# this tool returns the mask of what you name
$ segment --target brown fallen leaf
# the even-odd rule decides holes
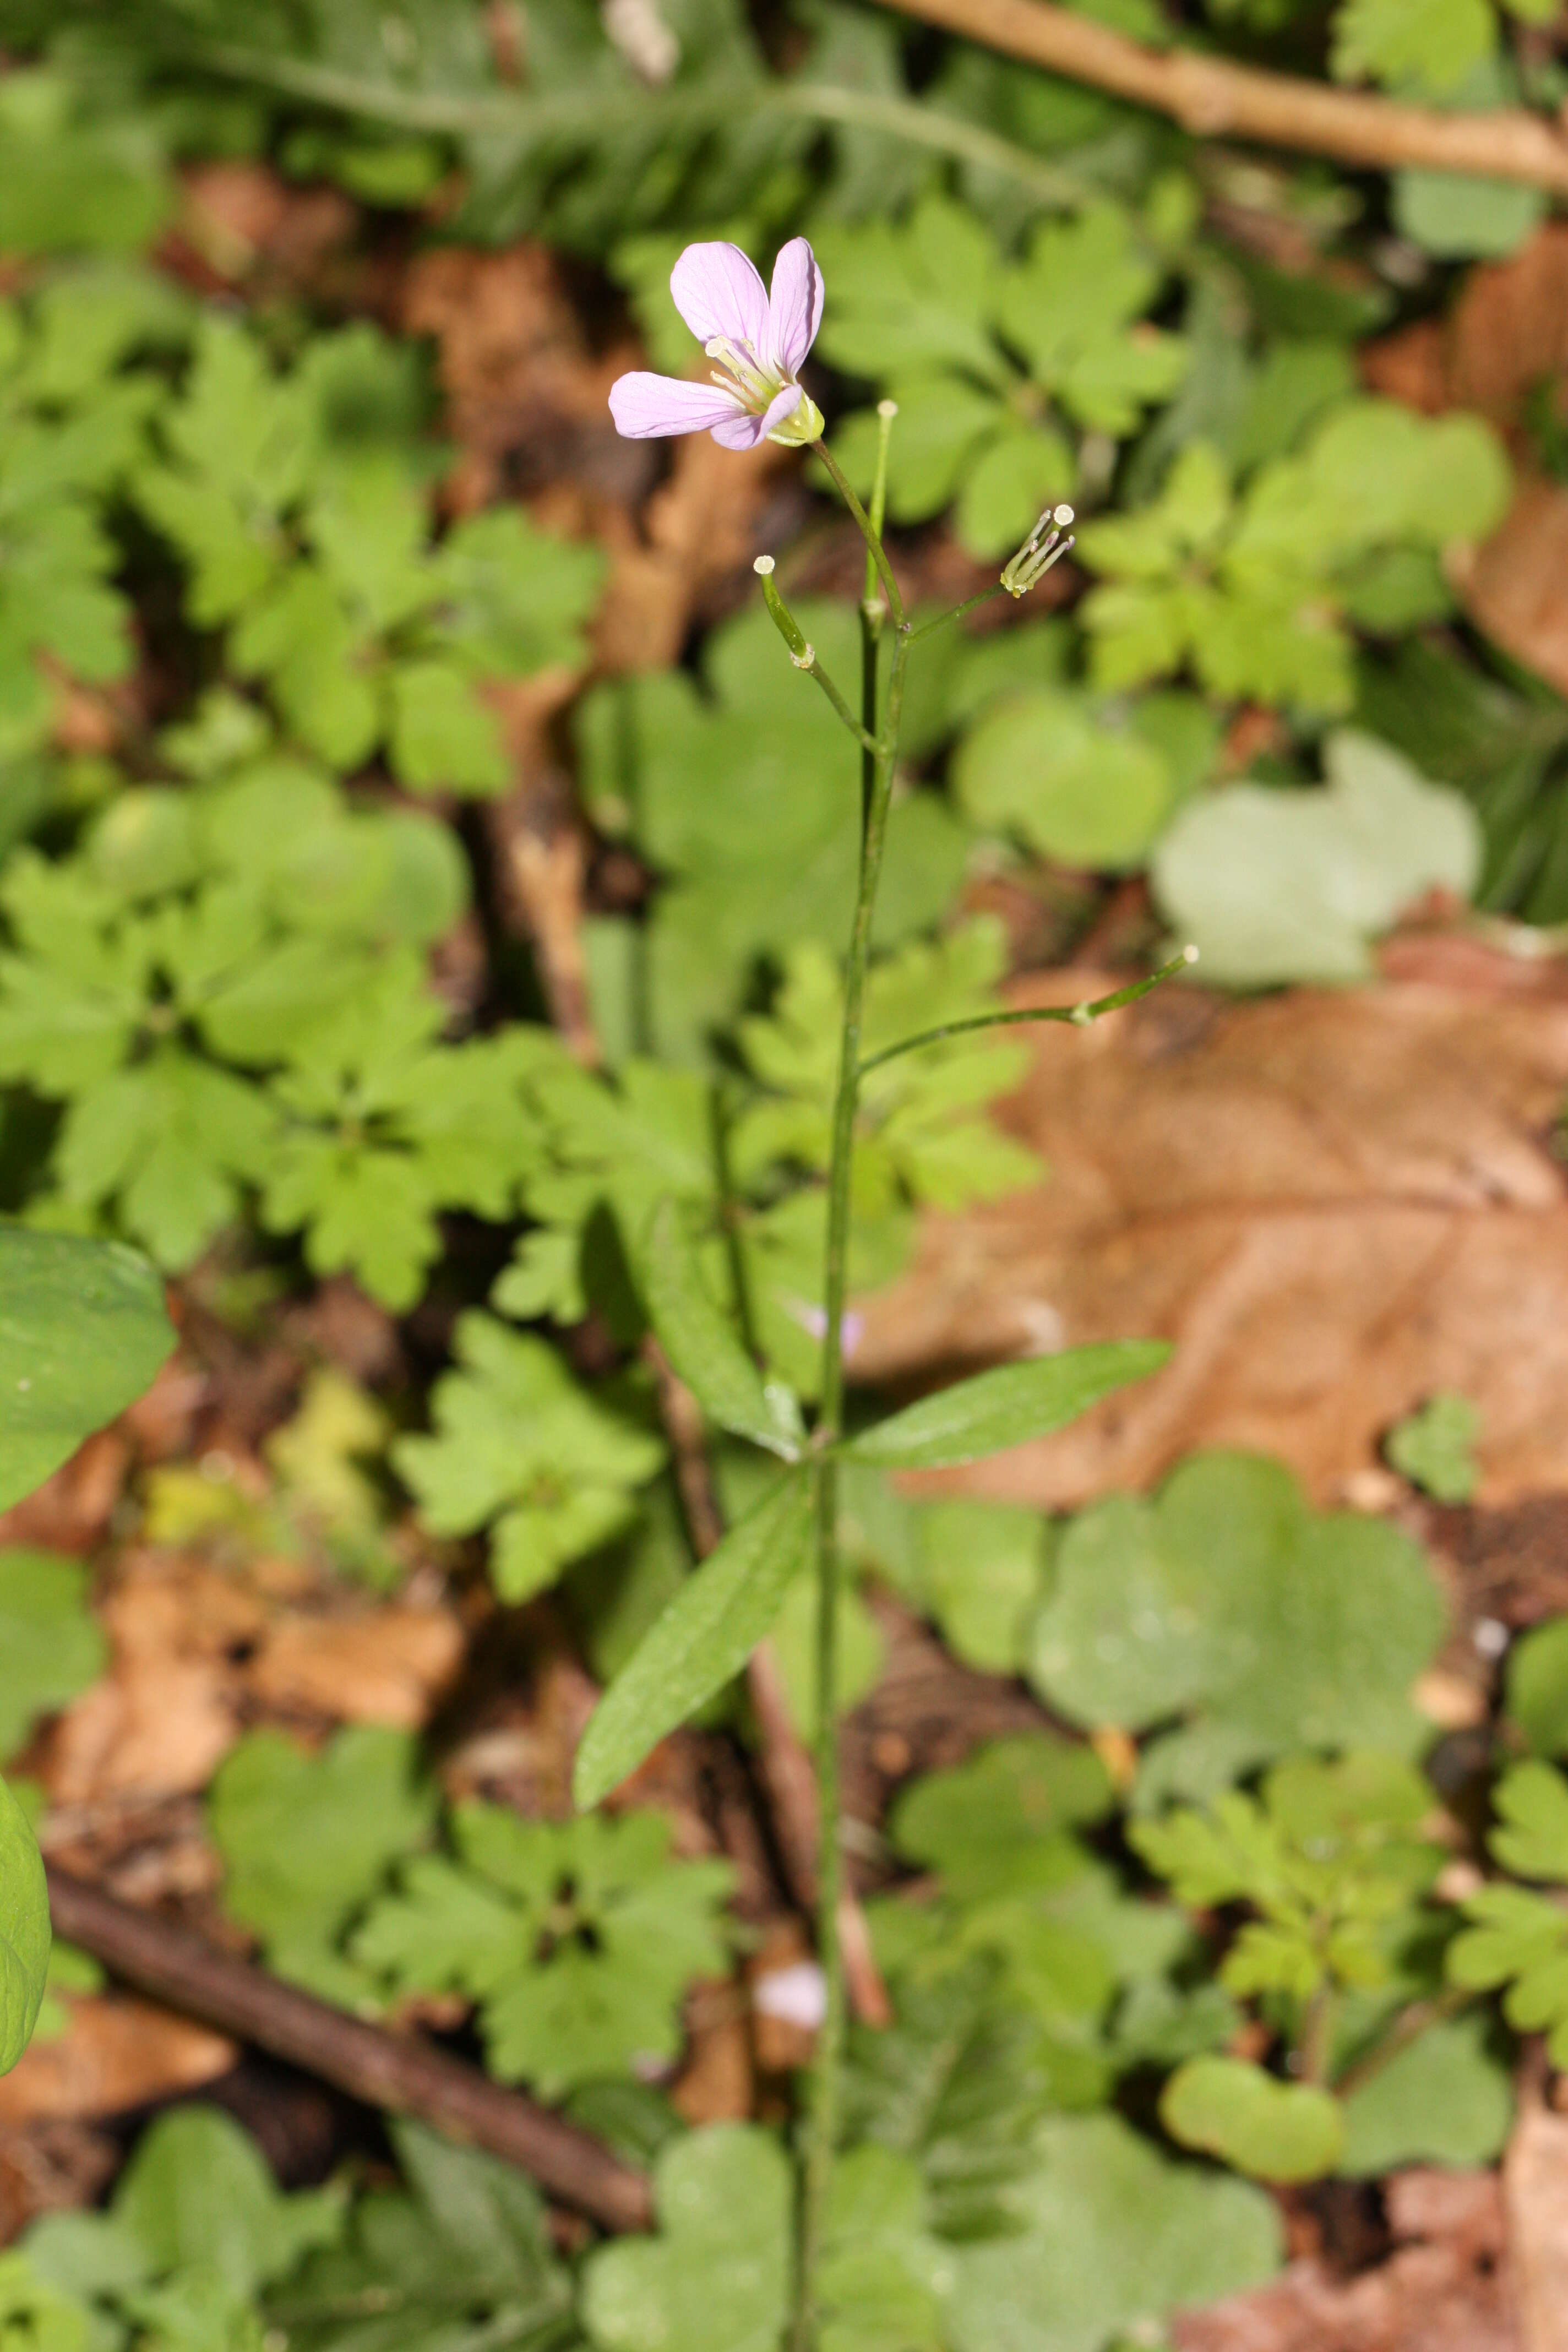
[[[242,281],[253,292],[297,291],[318,278],[324,264],[340,257],[354,236],[359,216],[355,205],[341,189],[324,184],[303,186],[285,180],[263,164],[239,159],[190,165],[182,175],[183,201],[177,223],[163,243],[162,258],[178,275],[195,281],[202,291],[216,290]]]
[[[1448,404],[1477,409],[1505,427],[1518,423],[1522,404],[1540,385],[1568,375],[1568,224],[1546,223],[1518,253],[1506,260],[1467,272],[1445,333],[1445,369]]]
[[[609,445],[615,438],[605,405],[609,384],[622,365],[636,363],[621,352],[606,359],[589,355],[578,317],[562,281],[559,258],[544,245],[522,240],[500,252],[451,245],[432,248],[416,257],[405,278],[400,310],[405,331],[435,338],[447,431],[462,451],[462,464],[447,493],[464,511],[489,502],[502,490],[514,457],[533,479],[549,478],[581,457],[584,427]]]
[[[1568,376],[1568,225],[1551,221],[1510,258],[1466,272],[1453,308],[1446,319],[1423,319],[1363,346],[1357,357],[1360,373],[1370,389],[1432,415],[1458,406],[1479,412],[1507,432],[1519,425],[1524,403],[1540,386]]]
[[[932,1474],[935,1485],[1062,1508],[1116,1487],[1146,1487],[1196,1446],[1236,1445],[1279,1454],[1324,1499],[1376,1463],[1380,1434],[1436,1390],[1458,1390],[1479,1407],[1481,1499],[1568,1486],[1568,1178],[1552,1143],[1568,1076],[1568,993],[1556,966],[1548,987],[1532,995],[1418,982],[1229,1003],[1172,989],[1083,1033],[1055,1026],[1035,1032],[1035,1067],[1005,1118],[1052,1171],[1041,1186],[958,1217],[928,1217],[910,1272],[860,1305],[866,1321],[851,1363],[857,1380],[931,1383],[979,1365],[1094,1340],[1160,1335],[1176,1342],[1173,1363],[1062,1433],[961,1472]],[[1016,1002],[1073,1002],[1109,984],[1075,970],[1021,983]]]
[[[337,1615],[291,1612],[278,1619],[266,1633],[245,1676],[252,1693],[268,1707],[320,1714],[342,1721],[419,1728],[459,1667],[464,1647],[462,1628],[452,1612],[438,1606],[395,1605]]]
[[[1546,2101],[1542,2070],[1527,2073],[1502,2171],[1509,2248],[1522,2352],[1568,2352],[1568,2116],[1555,2111]]]
[[[237,2046],[226,2038],[131,1995],[111,1993],[89,1997],[61,1996],[71,2021],[63,2036],[33,2043],[15,2068],[0,2081],[0,2131],[46,2119],[90,2118],[121,2113],[199,2087],[229,2071],[238,2059]]]
[[[1362,347],[1356,357],[1361,378],[1369,390],[1430,415],[1441,414],[1452,405],[1447,370],[1447,340],[1443,320],[1425,318]]]
[[[122,1413],[116,1426],[132,1439],[142,1466],[178,1458],[195,1450],[198,1417],[209,1402],[212,1385],[209,1373],[193,1362],[183,1349],[176,1349],[159,1370],[151,1387]]]
[[[1568,489],[1534,470],[1527,425],[1529,404],[1544,393],[1568,420],[1568,224],[1549,223],[1509,260],[1470,270],[1447,320],[1422,320],[1367,347],[1361,355],[1362,373],[1371,388],[1431,415],[1456,407],[1480,413],[1509,437],[1521,467],[1514,503],[1500,527],[1483,545],[1454,549],[1447,562],[1448,577],[1469,619],[1500,647],[1561,691],[1568,691]]]
[[[1469,618],[1490,640],[1562,693],[1568,694],[1568,488],[1541,476],[1525,475],[1520,479],[1513,504],[1500,528],[1482,544],[1452,550],[1447,563],[1447,575]]]
[[[134,1453],[130,1440],[118,1424],[97,1433],[42,1486],[0,1516],[0,1545],[30,1545],[69,1553],[89,1551],[106,1533],[132,1468]]]
[[[397,1323],[388,1311],[373,1300],[346,1276],[335,1276],[317,1285],[308,1297],[284,1310],[280,1318],[285,1334],[310,1361],[323,1359],[363,1384],[394,1383],[407,1377]]]
[[[125,1553],[100,1612],[113,1648],[110,1672],[65,1710],[44,1743],[39,1770],[53,1804],[77,1808],[131,1792],[150,1796],[203,1789],[237,1734],[238,1666],[268,1629],[260,1599],[244,1582],[195,1558],[153,1551]]]
[[[123,2154],[113,2137],[74,2119],[42,2119],[18,2128],[0,2130],[0,2243],[11,2244],[29,2221],[42,2212],[83,2208],[95,2204],[120,2168]]]
[[[1315,2257],[1295,2261],[1270,2285],[1175,2318],[1171,2333],[1176,2352],[1531,2352],[1516,2328],[1502,2252],[1502,2200],[1495,2173],[1395,2175],[1387,2187],[1389,2222],[1396,2242],[1388,2261],[1347,2279]]]
[[[765,440],[745,453],[722,449],[700,432],[674,443],[668,479],[647,503],[640,535],[625,511],[605,510],[595,519],[599,534],[611,551],[614,570],[594,633],[600,666],[612,672],[661,668],[678,659],[690,625],[717,586],[731,575],[742,575],[763,546],[758,528],[782,468],[792,463],[789,453]]]
[[[669,2090],[670,2104],[688,2126],[747,2120],[752,2109],[753,2081],[750,2032],[745,1996],[731,1978],[703,1982],[693,1987],[686,2001],[687,2047],[679,2073]]]

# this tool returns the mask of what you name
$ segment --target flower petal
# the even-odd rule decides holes
[[[774,264],[770,301],[771,352],[781,375],[795,377],[817,334],[824,303],[824,284],[812,247],[805,237],[796,237],[782,247]]]
[[[758,359],[764,357],[768,347],[768,299],[761,278],[748,257],[731,242],[713,241],[688,246],[676,263],[670,278],[671,295],[687,325],[704,346],[717,336],[749,345]]]
[[[712,427],[712,437],[722,446],[736,450],[750,448],[794,413],[805,396],[800,385],[792,383],[784,386],[773,397],[765,412],[760,415],[745,413]]]
[[[753,447],[763,436],[763,416],[742,411],[729,419],[711,427],[711,437],[722,446],[738,452]]]
[[[742,414],[738,396],[717,385],[668,377],[647,372],[632,372],[618,378],[609,393],[609,406],[618,433],[625,437],[644,438],[682,435],[713,427]]]
[[[804,390],[797,383],[785,383],[771,402],[760,421],[761,433],[764,435],[772,432],[787,419],[800,405],[805,397]]]

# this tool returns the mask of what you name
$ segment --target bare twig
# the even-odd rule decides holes
[[[591,1016],[581,926],[581,906],[585,858],[583,835],[572,810],[570,782],[552,763],[535,730],[519,730],[523,740],[515,749],[521,782],[513,793],[488,805],[487,820],[509,913],[531,940],[541,983],[553,1024],[574,1058],[587,1067],[597,1067],[601,1055]]]
[[[525,2170],[553,2198],[614,2231],[650,2228],[651,2201],[647,2180],[588,2133],[416,2038],[401,2036],[355,2017],[217,1949],[188,1931],[50,1864],[47,1874],[53,1924],[60,1937],[89,1952],[117,1977],[159,2002],[306,2070],[370,2105],[425,2121],[455,2140],[476,2146]]]
[[[882,0],[882,5],[1172,117],[1195,136],[1225,136],[1335,157],[1344,163],[1377,169],[1416,167],[1515,181],[1568,194],[1568,142],[1542,117],[1521,109],[1444,112],[1230,62],[1187,48],[1152,49],[1049,0]]]

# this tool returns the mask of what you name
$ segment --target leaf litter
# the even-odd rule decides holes
[[[950,1368],[1145,1332],[1177,1343],[1170,1365],[1063,1432],[969,1471],[940,1474],[941,1487],[1061,1509],[1110,1489],[1147,1487],[1192,1450],[1229,1445],[1278,1455],[1326,1501],[1378,1463],[1383,1434],[1438,1391],[1461,1392],[1478,1409],[1479,1499],[1493,1505],[1568,1485],[1561,1433],[1568,1409],[1568,1181],[1554,1145],[1554,1123],[1568,1073],[1568,983],[1556,967],[1534,967],[1523,989],[1504,957],[1491,955],[1472,984],[1411,979],[1364,991],[1310,991],[1226,1003],[1184,988],[1155,996],[1084,1035],[1042,1029],[1029,1076],[1005,1109],[1006,1128],[1050,1167],[1047,1184],[950,1217],[928,1216],[915,1264],[900,1282],[859,1302],[865,1321],[851,1369],[860,1381],[923,1382]],[[1110,981],[1075,970],[1018,982],[1016,1003],[1063,1003],[1101,992]]]
[[[1481,1498],[1494,1507],[1564,1483],[1550,1441],[1568,1397],[1568,1233],[1549,1126],[1568,1071],[1568,988],[1554,971],[1507,970],[1445,933],[1412,932],[1384,952],[1397,984],[1382,992],[1216,1007],[1200,997],[1151,1007],[1074,1046],[1084,1083],[1065,1086],[1049,1032],[1010,1124],[1052,1167],[1048,1186],[955,1219],[929,1219],[921,1262],[893,1293],[870,1299],[856,1369],[920,1387],[945,1370],[1134,1331],[1171,1331],[1189,1362],[1074,1432],[1008,1460],[996,1490],[1056,1507],[1122,1486],[1147,1486],[1194,1447],[1245,1444],[1290,1462],[1320,1499],[1338,1498],[1377,1463],[1382,1433],[1442,1386],[1479,1406]],[[438,1567],[399,1601],[331,1591],[273,1560],[236,1563],[119,1547],[99,1608],[115,1651],[110,1675],[43,1735],[38,1769],[60,1813],[134,1823],[174,1858],[192,1799],[247,1727],[274,1721],[312,1744],[342,1722],[419,1730],[449,1698],[471,1626],[441,1593]],[[602,387],[626,353],[589,354],[542,247],[426,256],[402,289],[405,324],[435,335],[463,462],[446,489],[455,512],[521,488],[539,516],[605,544],[616,567],[595,638],[605,670],[651,668],[676,657],[692,623],[723,608],[778,493],[775,453],[728,468],[720,519],[707,441],[688,444],[650,500],[602,429]],[[1391,2259],[1357,2279],[1306,2255],[1276,2285],[1173,2324],[1180,2352],[1554,2352],[1556,2337],[1515,2331],[1496,2179],[1409,2172],[1387,2183]],[[852,1808],[868,1826],[911,1763],[953,1762],[984,1730],[1040,1721],[1018,1685],[967,1674],[882,1595],[892,1666],[850,1729]],[[108,2114],[184,2091],[221,2073],[229,2046],[120,1997],[68,1996],[66,2041],[42,2044],[0,2090],[39,2117]],[[192,280],[274,294],[346,275],[344,211],[241,165],[188,173],[183,237]],[[90,1445],[16,1521],[16,1537],[85,1554],[120,1538],[129,1482],[155,1458],[200,1458],[196,1415],[162,1439],[128,1423]],[[1552,677],[1563,621],[1553,585],[1516,511],[1458,583],[1491,635]],[[692,2124],[744,2116],[752,2078],[731,1995],[700,1985],[689,2007],[689,2058],[670,2095]],[[556,1811],[590,1693],[552,1728],[545,1675],[497,1738],[563,1752],[523,1774],[526,1810]],[[1505,2198],[1515,2233],[1537,2227],[1561,2164],[1547,2120],[1511,2157]],[[238,1392],[239,1364],[205,1414],[265,1498],[260,1442],[278,1414]],[[640,1800],[691,1804],[703,1742],[682,1734],[645,1768]],[[175,1859],[142,1883],[212,1918],[209,1888]],[[556,688],[543,708],[510,711],[512,744],[543,756]],[[1511,345],[1545,310],[1523,278],[1510,283]],[[1510,422],[1519,385],[1454,394]],[[1562,493],[1538,484],[1536,532],[1552,546]],[[1079,1328],[1090,1296],[1112,1301],[1103,1326]],[[1357,1341],[1355,1379],[1342,1379],[1346,1329]],[[1154,1193],[1180,1194],[1163,1231]],[[1257,1118],[1258,1089],[1271,1090],[1274,1118]],[[973,1492],[975,1473],[938,1475]]]
[[[1531,398],[1542,399],[1560,430],[1564,420],[1563,385],[1568,372],[1568,227],[1548,223],[1512,257],[1471,272],[1447,321],[1418,323],[1369,348],[1363,368],[1375,387],[1431,415],[1460,407],[1484,414],[1505,431],[1522,462],[1513,503],[1500,525],[1479,545],[1458,550],[1449,559],[1448,574],[1468,614],[1492,642],[1561,692],[1568,692],[1568,488],[1535,460],[1526,428]]]

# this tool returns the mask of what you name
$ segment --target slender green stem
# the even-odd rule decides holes
[[[1299,2043],[1297,2059],[1300,2081],[1318,2088],[1326,2087],[1337,2000],[1331,1980],[1326,1974],[1309,2002]]]
[[[951,623],[956,621],[993,597],[1003,593],[1003,583],[999,580],[984,590],[948,611],[927,621],[911,631],[911,643],[918,642]]]
[[[816,1433],[825,1449],[816,1466],[817,1620],[815,1670],[819,1828],[816,1946],[826,1981],[826,2009],[814,2062],[803,2185],[793,2352],[816,2352],[817,2282],[838,2126],[838,2099],[847,2005],[837,1921],[842,1882],[837,1715],[837,1627],[843,1572],[837,1538],[837,1466],[830,1449],[842,1433],[844,1392],[842,1328],[847,1298],[851,1185],[862,1018],[873,925],[895,767],[909,646],[908,630],[900,627],[895,636],[885,716],[872,770],[845,987],[844,1018],[832,1122],[828,1187],[822,1394]]]
[[[843,695],[815,659],[811,663],[801,665],[821,688],[832,707],[848,730],[861,746],[864,761],[873,761],[879,748],[877,739],[854,715]]]
[[[1451,1987],[1411,2004],[1397,2014],[1383,2035],[1339,2074],[1331,2084],[1336,2095],[1344,2098],[1368,2082],[1431,2027],[1462,2012],[1478,1997],[1471,1989]]]
[[[862,720],[874,739],[879,727],[880,642],[888,608],[881,593],[875,554],[868,541],[860,607]],[[885,518],[888,463],[891,428],[897,411],[897,404],[886,398],[878,404],[879,433],[878,450],[868,519],[876,540],[879,545]],[[876,744],[874,740],[861,762],[861,797],[862,832],[868,821],[875,780]]]
[[[879,535],[858,497],[822,440],[815,445],[816,452],[839,492],[861,532],[881,583],[896,627],[901,632],[907,627],[902,599]]]
[[[873,708],[871,729],[858,722],[844,696],[820,665],[816,651],[782,597],[774,577],[774,560],[770,554],[756,558],[752,568],[762,581],[764,602],[795,666],[816,681],[849,732],[859,741],[866,761],[874,757],[878,748],[874,729],[875,711]]]
[[[870,1071],[903,1055],[952,1037],[1006,1026],[1058,1022],[1083,1027],[1102,1015],[1136,1002],[1196,960],[1196,950],[1189,948],[1143,979],[1100,999],[1079,1002],[1070,1006],[1030,1008],[974,1016],[938,1026],[883,1049],[861,1061],[858,1075],[862,1080]]]

